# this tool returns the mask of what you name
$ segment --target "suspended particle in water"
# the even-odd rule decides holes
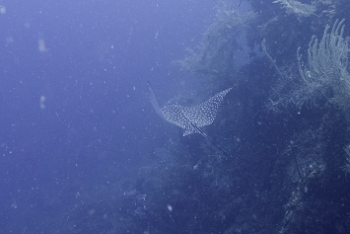
[[[6,12],[6,8],[4,6],[0,6],[0,14],[5,14]]]
[[[45,109],[46,106],[45,105],[46,97],[42,95],[41,97],[40,95],[40,107],[41,109]]]
[[[38,42],[38,48],[40,52],[47,52],[47,49],[45,45],[45,41],[43,39],[39,39]]]

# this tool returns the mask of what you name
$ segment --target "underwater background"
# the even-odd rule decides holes
[[[0,0],[0,233],[125,234],[177,234],[184,233],[215,234],[254,234],[349,233],[350,229],[350,127],[350,71],[349,67],[350,7],[348,0],[179,0],[159,1],[101,0],[71,1],[36,0],[30,1]]]

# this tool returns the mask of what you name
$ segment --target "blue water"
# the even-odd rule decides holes
[[[1,85],[1,141],[1,203],[0,233],[66,233],[67,228],[51,224],[70,217],[69,211],[80,204],[90,202],[83,199],[93,200],[113,196],[97,190],[99,184],[112,184],[134,176],[139,160],[151,153],[151,149],[163,141],[162,137],[168,135],[158,126],[161,121],[155,117],[152,108],[148,103],[146,81],[150,80],[159,88],[159,95],[173,95],[180,89],[178,68],[174,68],[170,63],[185,54],[185,48],[194,46],[201,38],[201,34],[215,18],[214,2],[182,1],[165,2],[153,1],[47,1],[30,1],[2,1],[1,5],[5,11],[1,16]],[[40,43],[44,44],[40,51]]]
[[[0,7],[0,233],[75,233],[84,234],[141,233],[145,234],[160,233],[347,233],[350,229],[348,207],[348,183],[342,169],[346,162],[346,153],[342,150],[349,140],[347,112],[331,105],[324,98],[301,106],[286,105],[277,111],[269,109],[268,103],[277,96],[270,93],[280,81],[276,66],[287,74],[298,76],[296,49],[301,45],[305,60],[308,43],[314,34],[321,38],[325,24],[332,24],[336,18],[349,20],[346,12],[349,4],[335,0],[334,16],[324,15],[299,16],[288,13],[282,4],[257,1],[182,0],[156,1],[101,0],[71,1],[36,0],[30,1],[2,0]],[[197,49],[205,40],[208,30],[225,15],[244,15],[253,9],[258,20],[253,20],[237,30],[234,42],[230,40],[230,23],[226,28],[229,33],[220,35],[227,42],[224,51],[234,47],[235,56],[229,59],[221,57],[213,59],[214,75],[202,70],[191,73],[177,63],[188,55],[188,49]],[[183,130],[158,116],[149,101],[147,81],[152,84],[161,105],[180,104],[184,106],[195,105],[228,88],[233,88],[222,101],[215,120],[211,125],[201,129],[201,133],[183,137]],[[267,49],[276,67],[259,48],[263,38],[267,39]],[[285,87],[280,96],[288,96],[293,87],[293,82]],[[229,11],[219,11],[223,2],[230,3]],[[220,61],[229,62],[227,67]],[[300,1],[307,5],[311,1]]]

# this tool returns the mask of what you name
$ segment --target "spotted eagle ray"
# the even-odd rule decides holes
[[[207,100],[197,105],[190,107],[179,105],[168,105],[160,107],[158,99],[149,81],[147,81],[149,92],[150,101],[155,111],[159,115],[167,121],[180,127],[184,129],[183,136],[189,135],[194,133],[198,133],[204,136],[208,140],[208,136],[199,128],[207,126],[212,124],[217,114],[219,107],[223,100],[226,95],[232,88],[229,88],[223,91],[218,93]]]

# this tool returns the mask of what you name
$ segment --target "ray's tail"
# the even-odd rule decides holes
[[[149,81],[147,81],[147,83],[149,91],[149,98],[152,105],[157,114],[163,118],[164,118],[164,116],[162,112],[161,108],[159,104],[159,102],[154,90]]]

